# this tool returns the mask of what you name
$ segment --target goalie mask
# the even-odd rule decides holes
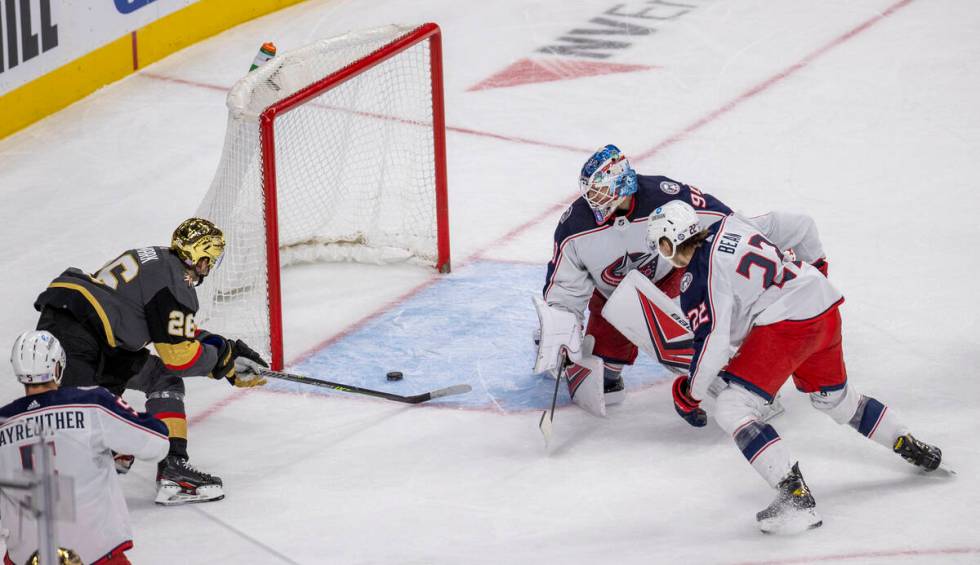
[[[678,246],[702,231],[697,214],[689,204],[679,200],[673,200],[654,210],[649,217],[647,238],[648,246],[670,262],[676,254]],[[666,238],[670,245],[669,253],[664,252],[659,243],[662,238]]]
[[[11,354],[11,362],[14,373],[20,383],[34,385],[53,381],[60,384],[62,376],[66,363],[66,355],[59,341],[50,332],[33,330],[22,333],[15,341]]]
[[[580,192],[593,210],[597,223],[604,223],[624,199],[637,192],[637,182],[636,173],[618,147],[610,144],[605,146],[592,155],[583,166],[579,180]]]
[[[199,277],[198,284],[214,269],[219,265],[225,249],[225,239],[222,231],[211,222],[200,218],[191,218],[181,223],[174,232],[172,239],[171,248],[187,267],[194,270]]]

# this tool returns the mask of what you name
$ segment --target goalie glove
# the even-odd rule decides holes
[[[672,387],[672,391],[675,409],[680,416],[693,427],[705,427],[707,420],[706,412],[700,408],[700,401],[694,399],[689,393],[690,381],[688,375],[678,376],[673,383]]]

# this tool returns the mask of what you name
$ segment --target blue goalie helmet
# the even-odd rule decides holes
[[[594,153],[586,162],[582,169],[579,179],[580,192],[592,208],[597,222],[602,224],[609,218],[625,197],[637,192],[637,182],[636,173],[618,147],[610,144],[603,147]]]

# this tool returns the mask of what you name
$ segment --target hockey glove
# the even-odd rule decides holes
[[[122,454],[112,451],[116,473],[121,475],[128,473],[133,464],[135,459],[133,455]]]
[[[257,375],[260,367],[269,367],[259,354],[252,349],[242,340],[231,341],[217,334],[203,331],[198,334],[198,340],[218,348],[218,359],[209,376],[215,379],[225,378],[232,384],[238,387],[247,387],[260,386],[266,383],[265,379]],[[239,379],[237,373],[238,367],[248,368],[251,374]]]
[[[692,426],[697,427],[705,427],[707,420],[706,412],[700,408],[700,401],[694,399],[689,393],[690,381],[688,375],[681,375],[673,382],[672,391],[675,409],[680,416]]]

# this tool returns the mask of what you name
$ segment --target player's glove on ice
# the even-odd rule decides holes
[[[675,409],[680,416],[691,425],[695,427],[705,427],[707,420],[706,412],[700,408],[700,401],[694,399],[689,393],[690,380],[688,376],[683,375],[676,378],[672,386],[672,391]]]
[[[262,368],[267,368],[268,364],[252,349],[243,340],[228,340],[220,335],[203,331],[198,334],[198,340],[218,348],[218,359],[209,376],[216,379],[226,378],[230,383],[237,387],[251,387],[265,385],[267,380],[258,373]],[[240,376],[237,371],[243,371]]]

